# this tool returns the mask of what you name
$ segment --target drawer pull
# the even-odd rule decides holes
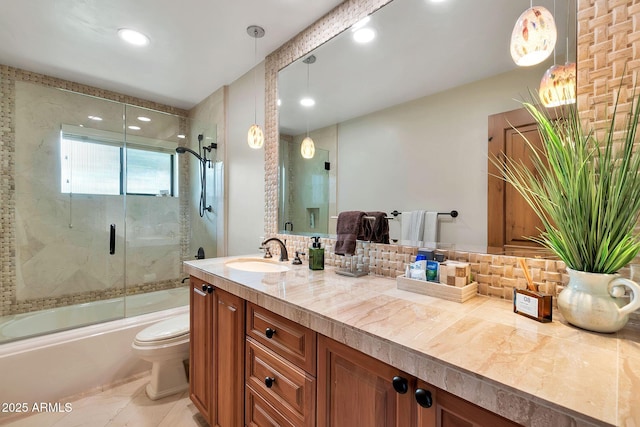
[[[427,390],[421,389],[423,388],[418,388],[415,392],[415,397],[416,401],[420,406],[425,408],[429,408],[432,406],[433,402],[431,392]]]
[[[267,388],[271,388],[272,387],[274,382],[275,382],[275,378],[273,377],[266,377],[265,380],[265,384]]]
[[[408,380],[402,377],[398,376],[394,376],[392,380],[392,384],[395,391],[400,394],[406,394],[408,390]]]
[[[193,291],[199,295],[206,297],[208,295],[205,292],[201,291],[198,289],[197,288],[193,288]]]
[[[268,339],[271,339],[276,332],[276,330],[269,327],[265,329],[265,334]]]

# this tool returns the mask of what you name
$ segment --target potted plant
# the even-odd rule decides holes
[[[640,307],[640,286],[630,280],[619,277],[617,271],[634,259],[640,249],[640,235],[635,231],[640,213],[640,151],[634,148],[640,112],[637,98],[621,129],[616,128],[620,122],[617,97],[614,110],[606,130],[599,132],[584,129],[575,104],[566,106],[554,118],[545,108],[525,101],[524,106],[537,122],[542,142],[542,149],[537,149],[524,138],[531,148],[535,170],[531,170],[522,163],[506,157],[493,160],[502,172],[502,178],[516,189],[533,209],[544,225],[539,236],[530,238],[548,249],[566,264],[570,282],[558,296],[558,308],[568,322],[584,329],[600,332],[616,332],[627,323],[629,314]],[[631,300],[624,299],[625,287],[631,289]]]

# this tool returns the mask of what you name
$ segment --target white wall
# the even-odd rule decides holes
[[[254,95],[257,102],[257,122],[264,130],[265,78],[265,67],[263,61],[229,86],[228,96],[227,139],[225,166],[227,204],[227,255],[235,255],[256,253],[264,233],[265,180],[265,149],[255,150],[247,145],[247,132],[254,120]],[[254,70],[255,72],[255,88],[254,85]]]
[[[522,69],[399,105],[338,124],[338,186],[337,203],[338,211],[360,210],[407,211],[422,209],[443,212],[458,210],[461,216],[454,220],[449,217],[440,217],[440,242],[455,244],[455,248],[486,252],[487,204],[487,144],[489,115],[520,108],[520,100],[529,99],[527,88],[537,88],[548,63],[526,70]]]

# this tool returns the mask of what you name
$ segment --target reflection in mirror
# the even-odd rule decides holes
[[[509,43],[514,24],[529,3],[510,0],[429,2],[422,0],[394,0],[373,14],[365,27],[372,30],[374,37],[369,43],[355,43],[353,30],[349,29],[314,50],[317,58],[308,90],[305,56],[278,72],[278,91],[280,147],[279,230],[285,232],[285,222],[294,222],[294,234],[304,231],[292,219],[292,212],[320,208],[316,205],[296,206],[304,200],[291,194],[309,192],[302,188],[282,151],[286,145],[291,153],[298,151],[308,125],[316,146],[329,151],[330,163],[327,212],[328,234],[335,235],[335,215],[350,210],[400,212],[419,210],[446,212],[456,210],[461,214],[456,218],[440,216],[438,244],[443,247],[479,252],[487,252],[487,147],[488,116],[520,108],[520,100],[529,99],[529,90],[536,91],[546,69],[553,65],[575,60],[575,12],[573,0],[556,8],[555,17],[559,41],[551,58],[535,67],[517,67],[511,58]],[[298,104],[302,95],[312,95],[316,101],[313,107],[304,109]],[[390,222],[391,239],[402,237],[400,220]],[[553,11],[553,0],[537,2]],[[309,217],[295,220],[308,223]]]

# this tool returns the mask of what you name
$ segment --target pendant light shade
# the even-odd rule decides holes
[[[315,153],[315,145],[311,137],[307,136],[303,140],[301,144],[301,153],[302,157],[306,159],[310,159],[314,157]]]
[[[256,71],[254,67],[254,124],[251,125],[248,131],[247,138],[248,145],[253,149],[259,149],[263,147],[264,143],[264,134],[262,128],[257,123],[257,106],[256,83]],[[257,64],[257,39],[262,38],[265,34],[264,28],[254,25],[247,27],[247,33],[254,38],[254,59]]]
[[[264,134],[260,126],[256,124],[254,124],[249,128],[247,141],[249,146],[254,149],[259,149],[263,147],[264,143]]]
[[[555,65],[549,68],[543,76],[540,85],[539,94],[542,104],[547,107],[554,107],[562,105],[571,104],[576,102],[576,63],[568,63],[564,65]]]
[[[510,47],[511,55],[515,63],[520,66],[532,66],[540,63],[549,57],[554,50],[557,38],[557,31],[554,19],[552,15],[546,8],[540,6],[536,6],[528,9],[522,13],[515,25],[512,33]]]

